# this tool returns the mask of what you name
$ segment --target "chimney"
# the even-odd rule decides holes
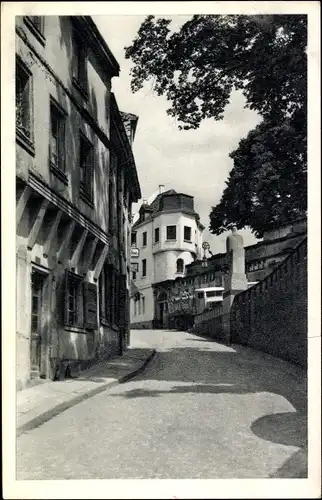
[[[159,187],[159,194],[161,194],[164,190],[165,185],[160,184]]]

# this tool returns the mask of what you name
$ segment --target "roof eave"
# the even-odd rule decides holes
[[[119,76],[120,70],[120,66],[105,40],[101,34],[96,24],[92,18],[92,16],[79,16],[86,25],[95,41],[101,52],[101,56],[103,56],[105,60],[109,62],[109,68],[111,76]]]

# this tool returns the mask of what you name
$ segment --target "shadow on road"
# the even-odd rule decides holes
[[[304,447],[295,452],[289,459],[285,461],[283,465],[272,474],[271,473],[270,478],[308,478],[308,463],[307,448]]]
[[[267,393],[279,395],[286,399],[293,406],[294,411],[267,415],[258,419],[252,423],[251,429],[254,434],[263,439],[288,446],[300,447],[299,452],[289,459],[273,477],[294,477],[292,464],[297,463],[297,477],[306,477],[307,471],[307,421],[307,394],[306,371],[299,367],[286,363],[267,355],[235,345],[229,347],[204,338],[197,338],[193,337],[188,339],[194,346],[180,345],[169,348],[161,347],[158,351],[156,358],[146,371],[135,379],[136,382],[150,380],[184,383],[185,385],[174,385],[168,390],[146,389],[141,388],[133,389],[111,396],[131,399],[136,398],[161,397],[165,394],[171,394],[175,395],[188,393],[227,394]]]

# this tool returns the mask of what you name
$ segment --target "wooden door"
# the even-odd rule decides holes
[[[31,332],[30,355],[31,374],[31,378],[38,377],[40,372],[41,355],[42,331],[44,308],[44,286],[46,278],[46,275],[35,270],[32,271],[31,288]]]

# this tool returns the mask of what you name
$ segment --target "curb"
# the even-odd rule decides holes
[[[117,379],[107,383],[99,387],[90,390],[82,394],[77,395],[71,399],[60,404],[36,417],[17,428],[16,433],[17,438],[26,432],[38,427],[45,423],[47,421],[73,406],[78,404],[83,401],[117,385],[126,382],[140,373],[144,371],[149,362],[153,359],[156,354],[156,350],[154,348],[151,354],[144,360],[141,366]]]

